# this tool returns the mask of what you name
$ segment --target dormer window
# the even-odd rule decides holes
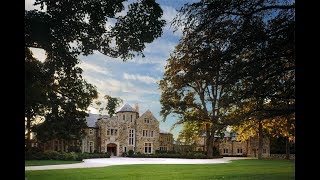
[[[116,129],[111,129],[111,128],[107,130],[107,135],[114,136],[118,136],[118,132],[117,134],[118,130]]]
[[[150,124],[151,121],[150,118],[145,118],[144,121],[144,123]]]

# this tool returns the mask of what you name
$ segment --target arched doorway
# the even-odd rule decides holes
[[[117,154],[117,145],[113,143],[109,143],[108,145],[107,143],[107,152],[112,156],[116,156]]]

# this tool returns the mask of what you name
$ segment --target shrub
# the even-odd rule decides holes
[[[28,152],[28,150],[25,150],[25,160],[38,160],[42,159],[42,153],[40,148],[35,147],[31,147]]]
[[[133,150],[129,150],[128,152],[128,156],[131,157],[133,156],[134,152]]]
[[[58,160],[59,159],[59,155],[60,153],[56,151],[45,151],[43,154],[43,159],[48,160]]]
[[[74,161],[78,159],[79,157],[79,155],[73,152],[69,152],[71,153],[65,153],[65,159],[64,160]]]
[[[193,157],[196,159],[205,159],[206,157],[206,155],[202,153],[197,153],[193,154]]]
[[[110,154],[108,153],[95,153],[91,154],[87,153],[80,153],[70,152],[68,153],[64,152],[50,151],[46,151],[42,153],[40,152],[25,152],[25,160],[75,160],[82,161],[83,159],[96,158],[110,158]]]
[[[213,156],[220,156],[220,154],[219,150],[215,147],[213,147]]]

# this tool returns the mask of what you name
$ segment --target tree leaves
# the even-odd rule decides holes
[[[26,65],[26,117],[28,124],[27,128],[30,132],[31,127],[30,123],[35,116],[40,115],[45,116],[45,121],[34,128],[38,135],[38,140],[43,141],[51,140],[57,138],[64,139],[79,138],[84,134],[83,130],[86,126],[85,119],[86,113],[85,112],[87,108],[98,95],[95,87],[84,80],[81,75],[82,69],[76,66],[79,62],[78,58],[80,54],[85,55],[91,54],[95,51],[99,51],[104,54],[113,57],[119,57],[125,60],[141,54],[145,47],[145,43],[149,43],[162,34],[162,28],[165,24],[164,20],[160,19],[163,13],[159,5],[153,0],[143,0],[130,4],[127,15],[121,16],[116,14],[124,10],[123,4],[124,0],[103,0],[99,1],[87,0],[82,0],[75,2],[67,0],[36,0],[34,5],[40,5],[41,11],[37,10],[25,11],[25,35],[26,57],[25,61]],[[44,63],[37,61],[33,56],[29,48],[31,47],[41,48],[45,50],[47,57]],[[108,100],[110,109],[108,110],[112,116],[114,109],[120,101],[112,98]],[[114,27],[109,28],[108,25],[115,23]]]
[[[194,121],[206,121],[212,125],[207,133],[207,139],[210,139],[215,132],[235,123],[240,123],[251,118],[262,120],[285,116],[294,113],[294,84],[295,80],[294,69],[295,65],[294,44],[294,2],[264,0],[260,1],[238,1],[234,0],[222,1],[202,0],[198,2],[185,5],[179,12],[173,23],[178,28],[183,27],[183,36],[168,60],[163,79],[160,83],[162,93],[160,102],[162,106],[161,115],[165,118],[172,113],[180,115],[179,123]],[[194,93],[190,99],[189,91]]]

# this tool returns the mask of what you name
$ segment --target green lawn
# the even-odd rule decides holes
[[[54,160],[28,160],[26,161],[25,162],[25,166],[36,166],[51,165],[66,164],[68,164],[79,163],[83,161],[70,161]]]
[[[259,179],[263,180],[268,179],[277,179],[281,180],[288,179],[295,179],[295,166],[294,161],[282,160],[237,160],[226,164],[178,165],[125,165],[111,166],[99,168],[70,169],[58,170],[25,171],[25,175],[28,180],[54,180],[65,179],[69,180],[82,179],[112,179],[131,180],[135,179],[144,180],[156,180],[179,179],[201,180],[216,179],[252,179],[256,180]]]

